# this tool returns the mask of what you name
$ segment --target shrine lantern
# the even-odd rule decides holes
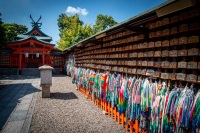
[[[25,53],[25,57],[28,58],[29,54],[27,53]]]
[[[36,58],[39,58],[39,53],[36,53]]]

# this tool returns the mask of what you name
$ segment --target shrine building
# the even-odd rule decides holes
[[[63,67],[64,63],[64,59],[63,56],[62,51],[55,48],[55,44],[51,43],[52,39],[53,38],[49,36],[41,31],[41,27],[42,23],[38,23],[41,18],[41,15],[37,22],[34,21],[30,15],[30,17],[32,20],[31,25],[32,23],[32,29],[26,33],[17,35],[16,40],[7,43],[9,50],[0,50],[0,62],[1,60],[0,67],[3,68],[18,68],[18,74],[21,74],[21,70],[24,68],[37,68],[43,65],[49,65],[55,68],[57,67],[58,68]]]

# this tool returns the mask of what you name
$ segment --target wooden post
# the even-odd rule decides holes
[[[117,121],[117,112],[118,114],[116,107],[114,107],[114,111],[113,112],[114,116],[114,120]]]
[[[133,123],[134,122],[130,121],[130,133],[133,133]]]
[[[121,122],[123,128],[124,126],[124,117],[125,119],[124,114],[123,112],[121,115]]]
[[[135,133],[139,133],[139,124],[138,120],[135,120],[134,129],[135,129]]]
[[[20,50],[19,57],[19,75],[21,75],[22,63],[22,50]]]

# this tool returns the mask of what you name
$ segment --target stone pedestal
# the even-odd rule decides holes
[[[42,98],[49,98],[50,96],[50,87],[52,84],[52,71],[54,68],[50,66],[45,65],[40,67],[39,68],[40,72],[40,76],[41,80],[40,85],[42,88]]]
[[[49,98],[50,96],[50,85],[41,85],[42,89],[42,98]]]

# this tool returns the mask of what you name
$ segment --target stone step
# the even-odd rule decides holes
[[[18,68],[0,68],[0,75],[18,75]]]
[[[31,75],[29,76],[34,75],[40,75],[40,70],[37,68],[22,68],[21,75]]]

